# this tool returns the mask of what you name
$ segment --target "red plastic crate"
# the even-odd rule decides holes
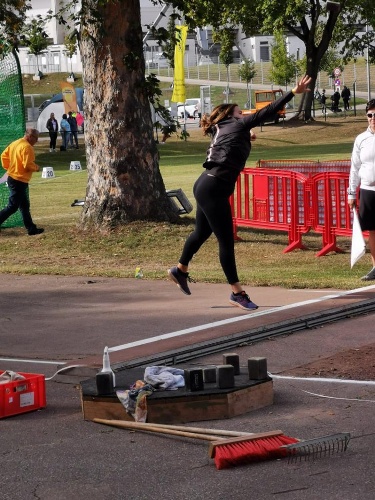
[[[35,410],[46,407],[45,375],[38,374],[16,372],[26,378],[24,379],[0,384],[0,418],[7,417]],[[4,370],[0,370],[0,375]]]

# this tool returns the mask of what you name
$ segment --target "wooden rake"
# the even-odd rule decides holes
[[[137,422],[120,420],[113,420],[94,418],[94,422],[125,429],[144,431],[190,438],[200,440],[209,441],[209,457],[214,458],[216,467],[221,469],[252,462],[287,457],[291,460],[303,457],[315,459],[324,455],[346,450],[350,439],[350,433],[341,433],[308,440],[301,440],[291,437],[285,436],[281,430],[276,430],[260,433],[254,433],[231,431],[207,428]]]

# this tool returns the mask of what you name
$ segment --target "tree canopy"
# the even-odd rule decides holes
[[[37,64],[37,71],[39,76],[41,76],[41,73],[39,69],[39,61],[38,56],[49,46],[48,36],[45,30],[45,19],[41,18],[43,17],[39,15],[34,18],[28,21],[24,26],[21,33],[20,37],[23,43],[27,46],[30,53],[36,56]]]
[[[19,39],[19,35],[21,32],[26,21],[26,16],[27,10],[31,9],[31,1],[25,0],[0,0],[0,40],[6,41],[10,46],[17,47]]]
[[[222,0],[216,3],[209,0],[171,0],[171,3],[183,13],[189,25],[199,27],[211,25],[215,28],[222,26],[236,26],[240,25],[247,36],[253,36],[257,34],[273,34],[276,29],[294,35],[304,43],[306,51],[306,64],[305,73],[312,77],[311,88],[314,88],[322,59],[332,43],[337,44],[341,42],[343,46],[343,57],[349,58],[364,51],[368,46],[369,56],[375,59],[374,32],[372,28],[365,30],[365,26],[373,26],[375,21],[375,10],[373,6],[373,0],[342,0],[338,2],[339,10],[327,10],[327,0],[246,0]],[[305,109],[305,119],[311,118],[311,112],[313,92],[305,94],[305,101],[303,105]]]
[[[273,82],[279,85],[284,85],[286,86],[295,80],[297,70],[295,56],[288,53],[285,38],[282,32],[276,30],[275,35],[275,42],[272,47],[272,51],[271,56],[272,66],[270,74]]]

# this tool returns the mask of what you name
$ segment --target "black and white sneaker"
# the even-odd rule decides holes
[[[362,281],[370,281],[375,280],[375,267],[373,267],[370,272],[366,275],[362,277],[361,278]]]
[[[169,278],[176,284],[183,293],[187,295],[191,295],[191,293],[188,285],[188,281],[193,282],[194,281],[190,278],[189,273],[182,272],[178,267],[173,267],[168,270],[168,272]]]

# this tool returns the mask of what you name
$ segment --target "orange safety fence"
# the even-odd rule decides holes
[[[312,175],[286,169],[266,168],[245,168],[239,177],[231,201],[235,239],[239,239],[237,233],[238,227],[247,227],[286,231],[288,235],[288,246],[282,251],[286,253],[293,250],[306,248],[302,242],[302,236],[312,230],[322,235],[323,246],[316,256],[322,256],[332,251],[339,252],[343,251],[336,245],[336,236],[351,236],[352,228],[352,214],[347,202],[347,192],[349,176],[348,167],[343,165],[346,171],[329,171],[329,168]]]
[[[310,203],[308,191],[302,187],[306,180],[306,176],[297,172],[292,172],[284,170],[275,170],[245,168],[237,180],[236,188],[231,200],[235,238],[237,238],[237,226],[249,227],[279,230],[288,232],[289,244],[283,253],[299,248],[305,248],[302,242],[302,235],[310,230],[307,207]]]

